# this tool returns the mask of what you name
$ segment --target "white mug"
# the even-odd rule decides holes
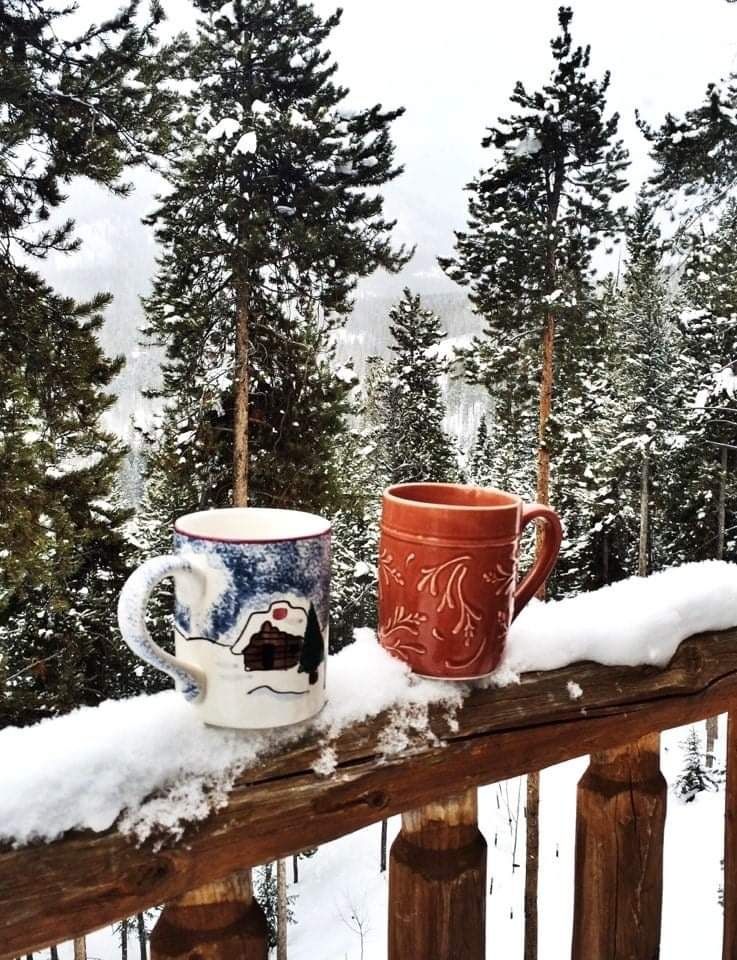
[[[255,508],[229,508],[192,513],[175,521],[174,553],[149,559],[130,576],[119,597],[118,618],[124,640],[141,658],[170,675],[205,723],[232,728],[268,728],[296,723],[315,715],[325,703],[330,565],[330,523],[321,516],[296,511]],[[145,608],[156,585],[170,575],[175,581],[175,657],[163,650],[153,641],[145,624]]]

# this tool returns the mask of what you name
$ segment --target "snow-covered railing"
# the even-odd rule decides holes
[[[655,957],[659,935],[665,786],[647,740],[655,732],[725,711],[737,704],[737,628],[686,639],[665,669],[582,664],[522,676],[518,684],[470,691],[461,704],[442,702],[395,707],[316,742],[299,742],[240,774],[222,806],[174,842],[164,835],[141,842],[117,829],[72,831],[51,842],[0,847],[0,957],[14,957],[84,933],[244,869],[318,845],[395,814],[404,814],[402,831],[392,849],[390,872],[390,958],[474,958],[484,956],[485,844],[476,825],[474,788],[590,752],[593,760],[579,787],[574,936],[574,959]],[[737,786],[735,782],[737,731],[730,721],[725,880],[725,957],[733,957],[737,900]],[[244,952],[243,939],[234,957],[264,956],[262,947]],[[238,922],[248,925],[245,907]]]

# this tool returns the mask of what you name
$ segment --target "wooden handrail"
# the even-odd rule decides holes
[[[693,637],[682,644],[667,669],[608,667],[588,663],[523,677],[519,685],[498,689],[475,690],[452,719],[441,706],[430,709],[429,726],[445,745],[431,746],[420,737],[415,750],[396,757],[380,758],[377,744],[394,719],[391,711],[345,731],[332,744],[339,761],[333,775],[320,778],[312,769],[322,746],[308,741],[242,774],[231,793],[228,805],[192,829],[178,842],[139,846],[115,831],[70,833],[58,841],[19,849],[0,848],[0,958],[13,957],[80,935],[152,905],[170,902],[183,894],[236,872],[329,841],[392,815],[410,811],[483,785],[579,756],[618,748],[647,734],[727,711],[737,702],[737,629]],[[573,700],[566,686],[571,679],[581,687],[582,697]]]

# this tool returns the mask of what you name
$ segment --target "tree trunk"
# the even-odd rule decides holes
[[[50,960],[59,960],[58,947],[59,946],[53,945],[50,948]]]
[[[387,865],[387,832],[388,823],[385,818],[381,823],[380,857],[380,872],[385,872]]]
[[[554,373],[554,354],[555,316],[551,312],[546,318],[542,347],[542,365],[539,398],[539,436],[536,498],[538,502],[547,505],[550,501],[550,453],[547,434],[548,423],[552,406],[552,396]],[[544,525],[539,524],[537,528],[537,552],[540,552],[544,535]],[[544,590],[540,591],[544,597]]]
[[[638,576],[647,576],[649,565],[648,561],[649,547],[649,528],[650,524],[649,511],[649,499],[650,495],[649,484],[649,457],[647,451],[643,455],[641,470],[640,528],[639,537]]]
[[[287,891],[286,860],[280,858],[277,863],[277,960],[287,960],[287,927],[288,923],[287,914]]]
[[[609,584],[609,538],[607,530],[603,531],[602,544],[602,583],[605,585]]]
[[[73,944],[73,952],[74,960],[87,960],[86,939],[84,936],[79,938],[75,938]]]
[[[239,280],[236,293],[236,326],[234,375],[233,456],[233,506],[243,507],[248,505],[249,429],[249,374],[248,359],[249,331],[249,308],[248,287],[244,280]]]
[[[142,912],[137,914],[137,928],[139,947],[139,954],[140,960],[147,960],[147,935],[144,916]]]
[[[296,854],[292,856],[293,874],[293,881],[295,884],[299,882],[298,857],[300,855]]]
[[[527,845],[524,901],[525,915],[524,960],[537,960],[538,950],[538,922],[537,905],[538,883],[539,817],[539,772],[533,771],[527,775],[526,802],[527,819],[526,824]],[[547,434],[548,423],[551,411],[554,373],[555,314],[549,313],[546,318],[542,349],[542,364],[539,399],[539,437],[536,498],[539,503],[548,505],[550,501],[550,453]],[[545,534],[543,525],[538,523],[536,535],[536,553],[540,555]],[[544,600],[545,590],[544,584],[538,592],[538,597]]]
[[[120,921],[120,934],[121,956],[121,960],[128,960],[128,927],[130,922],[128,918],[125,918]]]
[[[538,913],[537,908],[538,886],[539,826],[539,771],[528,773],[527,779],[526,838],[526,869],[524,899],[525,931],[524,944],[524,960],[536,960],[538,953]]]
[[[728,462],[728,451],[726,447],[721,448],[721,459],[719,475],[718,498],[717,529],[716,559],[722,560],[724,556],[725,546],[725,524],[726,486]]]

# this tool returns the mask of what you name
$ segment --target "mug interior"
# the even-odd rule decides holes
[[[484,510],[514,506],[520,503],[520,498],[516,495],[489,488],[456,484],[434,483],[395,484],[386,490],[387,496],[421,505],[435,506],[439,505],[450,508],[476,508]]]
[[[319,515],[304,512],[281,509],[244,507],[207,510],[188,514],[176,520],[174,527],[176,533],[193,538],[226,542],[269,542],[304,539],[324,535],[331,530],[330,522]]]

